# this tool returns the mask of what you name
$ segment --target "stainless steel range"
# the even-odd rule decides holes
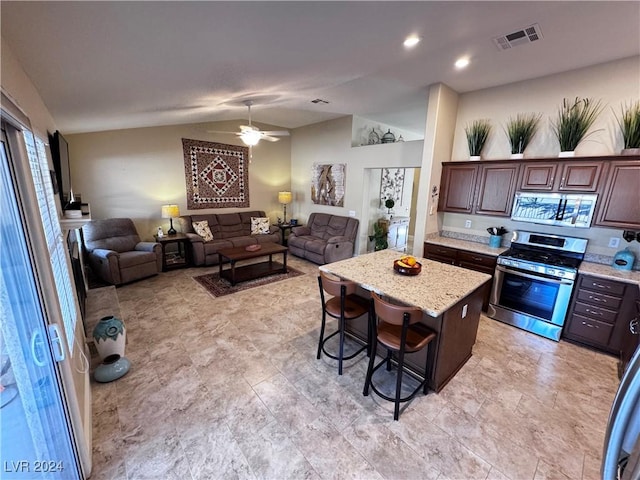
[[[488,313],[490,317],[556,341],[560,338],[578,269],[586,251],[587,239],[521,231],[513,232],[511,248],[498,257]]]

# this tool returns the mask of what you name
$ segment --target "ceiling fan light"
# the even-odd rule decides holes
[[[252,146],[257,145],[261,137],[261,132],[254,130],[244,130],[240,135],[241,140],[248,146]]]

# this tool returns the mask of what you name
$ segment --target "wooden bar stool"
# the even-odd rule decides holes
[[[428,347],[431,341],[435,339],[437,333],[423,325],[415,325],[421,320],[423,313],[421,308],[395,305],[382,300],[377,294],[372,292],[374,308],[374,315],[371,315],[371,331],[375,340],[373,343],[367,371],[363,395],[368,396],[370,387],[379,396],[384,399],[395,403],[394,414],[394,420],[398,420],[400,404],[411,400],[422,388],[425,395],[427,391],[428,375],[427,376],[428,356],[425,366],[425,378],[415,389],[411,394],[401,398],[402,379],[404,370],[404,361],[405,353],[413,353]],[[395,397],[390,397],[382,393],[372,381],[373,372],[386,363],[387,371],[391,370],[392,353],[397,353],[397,371]],[[374,366],[375,360],[375,354],[378,343],[387,349],[387,356]]]
[[[323,352],[327,357],[338,360],[338,373],[342,376],[343,360],[350,360],[366,349],[368,355],[371,342],[371,301],[356,294],[357,284],[353,282],[333,278],[321,270],[318,279],[322,308],[322,321],[317,353],[318,360]],[[345,357],[344,352],[345,335],[360,343],[363,341],[345,331],[345,322],[358,318],[365,314],[369,314],[367,342],[355,352]],[[324,344],[335,335],[339,335],[339,350],[337,355],[327,352]],[[336,331],[325,337],[326,317],[328,315],[338,320],[338,327]],[[325,292],[333,296],[325,301]]]

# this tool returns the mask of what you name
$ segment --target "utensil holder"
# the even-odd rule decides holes
[[[490,235],[489,243],[489,247],[493,248],[497,248],[501,246],[501,242],[502,238],[500,235]]]

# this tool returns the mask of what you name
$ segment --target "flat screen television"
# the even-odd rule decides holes
[[[68,144],[66,140],[58,130],[49,137],[53,164],[60,197],[61,204],[63,209],[67,206],[71,190],[71,181]]]

